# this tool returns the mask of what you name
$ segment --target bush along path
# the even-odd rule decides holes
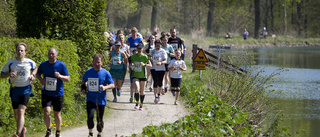
[[[144,127],[151,125],[160,125],[166,123],[172,123],[182,117],[189,114],[184,108],[184,106],[181,102],[179,105],[174,105],[174,97],[169,90],[165,95],[161,95],[161,101],[157,104],[154,103],[154,94],[146,88],[145,95],[144,106],[143,104],[144,110],[134,109],[135,103],[129,103],[130,93],[130,82],[127,78],[122,88],[123,91],[121,95],[116,103],[112,102],[113,98],[112,92],[111,90],[107,92],[108,102],[110,108],[109,110],[113,111],[111,115],[104,119],[104,127],[102,135],[103,137],[122,136],[130,136],[133,134],[141,134]],[[88,136],[89,131],[86,125],[81,127],[75,128],[63,131],[60,135],[67,137],[71,137]],[[96,125],[96,117],[95,119],[94,136],[98,135],[97,134]]]

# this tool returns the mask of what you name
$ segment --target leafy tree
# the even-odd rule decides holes
[[[77,43],[78,47],[78,53],[80,57],[80,65],[84,72],[90,65],[92,61],[92,56],[97,53],[104,54],[106,49],[106,45],[107,43],[103,40],[105,39],[103,33],[106,29],[106,25],[105,12],[106,2],[103,0],[76,0],[70,1],[52,0],[36,1],[16,0],[15,5],[16,3],[17,14],[16,12],[17,20],[17,32],[19,37],[36,37],[34,38],[47,37],[53,39],[58,39],[62,40],[66,39],[71,40]]]
[[[9,36],[15,36],[15,32],[16,24],[14,14],[14,5],[12,0],[8,0],[6,1],[1,1],[0,4],[0,35]]]

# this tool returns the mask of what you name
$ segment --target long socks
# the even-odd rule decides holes
[[[145,95],[140,95],[140,98],[141,106],[140,106],[141,108],[145,97]]]
[[[113,88],[112,91],[114,98],[116,98],[117,92],[116,88]]]
[[[140,97],[139,93],[135,93],[134,95],[136,102],[139,102],[139,95]],[[136,103],[136,106],[138,106],[138,103]]]

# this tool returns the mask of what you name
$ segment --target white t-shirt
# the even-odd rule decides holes
[[[17,74],[17,76],[13,78],[10,78],[10,83],[11,83],[13,87],[23,87],[28,86],[31,82],[29,78],[30,76],[31,71],[35,69],[36,67],[36,63],[30,59],[26,58],[22,61],[21,62],[16,59],[10,60],[10,61],[6,63],[1,72],[1,73],[5,73],[16,72]]]
[[[165,50],[163,49],[161,49],[158,51],[155,49],[151,50],[150,49],[150,53],[152,56],[152,62],[153,64],[151,69],[155,69],[157,71],[165,71],[165,65],[163,64],[159,66],[156,65],[157,62],[161,62],[165,59],[167,59],[167,55]]]
[[[177,61],[176,59],[173,59],[168,66],[168,68],[172,68],[174,67],[178,69],[176,70],[174,70],[170,72],[170,78],[182,78],[182,70],[181,72],[180,68],[186,68],[186,66],[185,62],[181,59]]]

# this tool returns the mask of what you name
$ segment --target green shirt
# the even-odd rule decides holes
[[[131,56],[131,61],[134,65],[132,67],[133,72],[132,73],[132,77],[135,78],[147,78],[146,66],[142,66],[141,67],[140,62],[144,62],[142,63],[147,64],[150,59],[148,56],[142,53],[140,54],[142,55],[135,54]]]

